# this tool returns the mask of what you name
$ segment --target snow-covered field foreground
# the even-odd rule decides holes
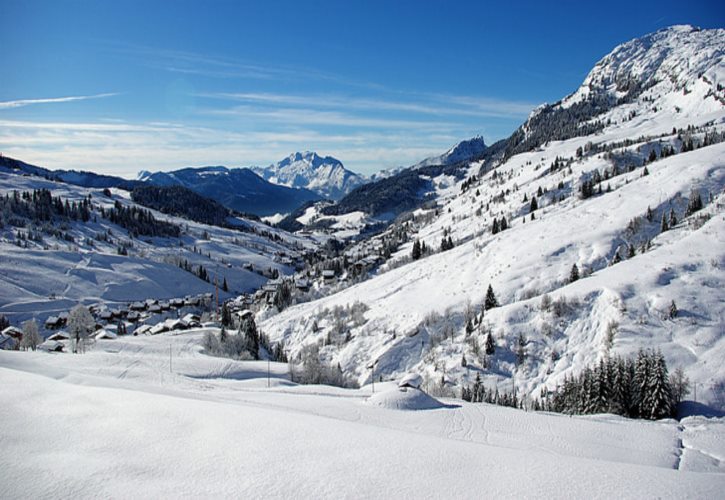
[[[95,497],[128,498],[229,497],[360,498],[399,497],[416,498],[561,497],[580,498],[722,498],[725,487],[725,419],[690,418],[677,421],[639,422],[612,416],[579,417],[525,412],[508,408],[448,400],[440,408],[415,411],[394,410],[397,388],[393,383],[375,384],[376,392],[393,391],[368,403],[372,387],[350,390],[319,386],[298,386],[288,381],[286,365],[271,363],[268,389],[267,362],[241,362],[202,355],[199,345],[203,329],[181,334],[99,341],[84,355],[0,351],[0,498]]]

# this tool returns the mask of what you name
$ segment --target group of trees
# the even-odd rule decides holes
[[[678,404],[689,391],[689,383],[682,370],[677,370],[671,378],[664,358],[660,352],[648,351],[640,351],[635,358],[613,357],[601,360],[595,367],[586,367],[580,375],[566,377],[562,385],[550,392],[543,394],[537,405],[544,410],[572,414],[612,413],[633,418],[656,419],[669,417],[674,415]]]
[[[502,216],[500,220],[498,218],[494,218],[492,225],[492,234],[496,234],[501,231],[503,231],[509,228],[509,224],[504,216]]]
[[[231,211],[219,203],[209,198],[204,197],[187,188],[180,186],[165,186],[143,185],[134,188],[131,194],[132,199],[137,203],[164,213],[183,217],[200,223],[224,227],[229,227],[228,219],[231,215]]]
[[[17,227],[24,227],[29,222],[39,224],[64,220],[77,220],[86,222],[90,219],[91,203],[89,198],[84,198],[78,202],[65,200],[59,197],[53,197],[50,191],[46,189],[38,189],[33,191],[13,192],[0,197],[0,227],[7,225]]]
[[[510,392],[500,391],[496,388],[492,390],[486,390],[485,386],[482,381],[479,373],[477,373],[474,384],[463,386],[461,393],[461,398],[466,401],[476,403],[484,403],[495,404],[501,406],[513,407],[515,408],[519,406],[519,399],[515,391]]]
[[[246,315],[242,320],[236,333],[229,333],[224,323],[225,318],[223,313],[223,325],[218,335],[210,331],[206,332],[202,341],[202,345],[207,353],[214,356],[245,360],[260,358],[260,346],[268,347],[266,337],[257,330],[256,324],[252,314]]]
[[[180,236],[181,230],[179,226],[169,222],[157,220],[150,211],[136,206],[127,207],[116,201],[113,208],[101,212],[112,222],[126,228],[133,237],[143,236],[176,237]]]
[[[335,366],[329,365],[320,359],[319,345],[315,344],[304,346],[295,363],[290,364],[290,374],[292,381],[302,384],[322,384],[343,387],[350,387],[353,385],[344,374],[339,363]]]

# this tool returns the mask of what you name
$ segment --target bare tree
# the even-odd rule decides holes
[[[42,341],[42,339],[39,333],[38,325],[34,318],[22,323],[23,336],[21,342],[21,347],[26,350],[31,348],[34,352],[37,347]]]
[[[89,311],[85,306],[79,304],[70,311],[67,324],[73,347],[73,353],[83,352],[86,340],[95,327],[95,321]]]

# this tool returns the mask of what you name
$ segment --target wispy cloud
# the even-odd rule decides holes
[[[409,113],[444,116],[493,117],[514,118],[527,116],[536,105],[532,103],[471,96],[462,96],[438,94],[409,94],[421,98],[417,101],[394,100],[379,98],[365,98],[328,94],[297,95],[293,94],[245,92],[247,93],[201,93],[196,95],[203,97],[269,105],[306,106],[329,109],[333,108],[372,111],[395,111],[403,113]]]
[[[311,149],[340,158],[348,168],[365,173],[371,173],[380,169],[412,164],[427,156],[439,153],[449,147],[456,137],[433,130],[425,131],[402,128],[394,131],[366,130],[351,130],[330,134],[303,127],[280,131],[276,126],[265,130],[231,130],[225,127],[215,128],[174,123],[132,122],[45,122],[0,120],[0,149],[7,155],[50,168],[81,169],[132,177],[140,170],[168,170],[197,165],[221,164],[231,166],[266,165],[283,158],[293,151]]]
[[[119,95],[118,93],[105,93],[101,94],[78,96],[72,96],[51,98],[22,99],[0,102],[0,109],[9,109],[22,107],[30,105],[42,104],[63,103],[69,102],[103,98]]]

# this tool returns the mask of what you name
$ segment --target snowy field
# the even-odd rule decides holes
[[[204,330],[99,341],[84,355],[0,351],[0,498],[98,497],[135,498],[223,497],[246,498],[483,498],[487,497],[628,498],[722,498],[725,487],[725,419],[691,418],[679,421],[641,422],[610,416],[572,417],[449,400],[436,409],[412,411],[390,409],[400,393],[394,383],[376,384],[375,403],[368,401],[372,387],[350,390],[319,386],[298,386],[287,380],[287,365],[271,363],[269,385],[266,362],[241,362],[205,356],[198,347]]]

